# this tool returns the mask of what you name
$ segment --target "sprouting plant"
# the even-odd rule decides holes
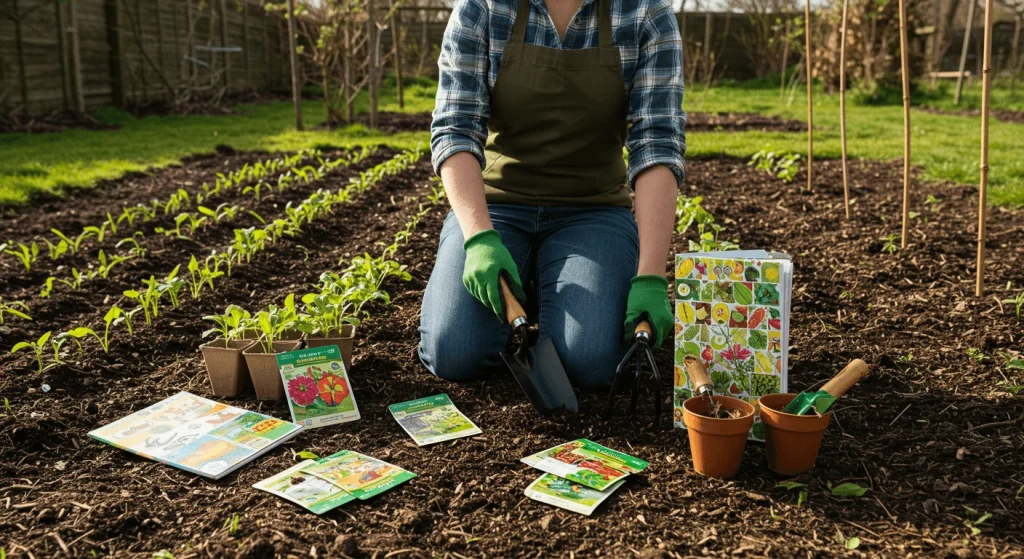
[[[224,528],[227,528],[229,536],[234,536],[238,532],[240,525],[240,517],[238,513],[233,513],[231,517],[224,522]]]
[[[758,169],[767,173],[773,175],[787,183],[792,182],[800,168],[800,163],[801,155],[793,153],[777,153],[766,148],[761,150],[753,155],[748,163],[749,166],[754,166]]]
[[[152,323],[152,319],[157,315],[159,294],[155,279],[151,276],[150,280],[145,291],[133,290],[127,290],[123,292],[124,296],[136,302],[142,310],[144,314],[145,324],[149,327]]]
[[[1,296],[0,299],[0,325],[4,325],[4,316],[5,314],[16,317],[23,320],[30,321],[32,320],[28,313],[30,310],[28,306],[22,301],[13,301],[9,303],[5,302]]]
[[[56,260],[62,257],[69,250],[69,246],[66,241],[62,240],[55,244],[48,239],[44,238],[43,240],[46,244],[48,249],[48,253],[51,260]]]
[[[266,220],[258,213],[252,210],[246,212],[261,224],[266,224]]]
[[[89,237],[82,235],[74,239],[71,239],[58,229],[52,227],[50,231],[60,239],[65,242],[68,248],[72,254],[77,254],[81,247],[81,244]]]
[[[134,315],[141,310],[141,307],[136,307],[129,311],[125,311],[115,306],[120,312],[120,315],[114,320],[114,325],[125,324],[129,336],[134,336],[133,327],[133,323]]]
[[[1022,291],[1013,298],[1008,298],[1001,301],[1002,303],[1013,304],[1015,305],[1015,313],[1018,318],[1022,318],[1022,310],[1024,310],[1024,291]]]
[[[105,239],[107,230],[109,226],[108,222],[104,222],[99,226],[88,226],[84,227],[82,232],[79,236],[83,241],[88,238],[95,237],[97,243],[102,243]]]
[[[185,281],[177,276],[180,270],[180,265],[177,265],[157,286],[157,290],[160,294],[165,293],[170,297],[171,304],[174,309],[180,307],[179,298],[179,293],[185,285]],[[153,315],[156,315],[155,308]]]
[[[970,530],[972,536],[976,536],[981,534],[980,526],[992,517],[992,513],[986,513],[979,516],[977,511],[969,507],[965,507],[967,517],[962,524]]]
[[[73,267],[71,271],[71,279],[57,279],[63,284],[73,290],[79,289],[86,278],[85,274],[80,273],[78,269]]]
[[[92,335],[98,342],[105,353],[109,353],[110,341],[110,335],[111,325],[124,313],[119,307],[113,306],[108,310],[103,319],[105,324],[104,333],[102,337],[92,329],[88,327],[77,327],[67,332],[68,336],[74,339],[79,340]]]
[[[66,333],[61,333],[50,338],[50,346],[53,352],[54,365],[60,365],[64,364],[60,354],[63,346],[67,339]]]
[[[198,299],[201,293],[204,284],[209,286],[212,291],[214,287],[213,280],[224,275],[223,272],[213,270],[205,263],[201,266],[193,254],[188,264],[188,270],[190,274],[189,287],[193,299]]]
[[[122,239],[116,244],[116,248],[120,248],[124,245],[130,245],[128,253],[133,258],[145,258],[147,251],[136,239],[134,234],[132,237],[127,237]],[[141,234],[141,232],[137,232],[137,234]]]
[[[785,481],[777,484],[775,487],[792,491],[794,490],[798,492],[797,507],[807,501],[809,494],[807,488],[807,484],[791,481]]]
[[[48,298],[52,293],[53,287],[58,278],[51,276],[45,280],[44,285],[41,289],[39,294],[40,298]]]
[[[224,339],[226,348],[231,340],[237,339],[240,335],[242,330],[247,324],[251,317],[249,312],[236,305],[230,305],[225,309],[224,314],[203,316],[203,320],[214,322],[216,326],[203,332],[203,337],[208,337],[215,334],[220,338]]]
[[[108,257],[103,249],[101,249],[98,254],[99,266],[97,270],[98,275],[103,278],[107,278],[111,270],[117,265],[127,260],[127,258],[120,255],[114,254]]]
[[[898,250],[899,246],[897,242],[898,236],[894,233],[890,233],[886,239],[882,239],[886,241],[882,248],[883,252],[887,252],[891,255],[895,253]]]
[[[38,374],[44,372],[43,357],[43,353],[51,336],[51,332],[47,331],[40,336],[36,341],[23,341],[14,345],[10,352],[13,354],[25,349],[31,349],[35,354],[38,366]]]
[[[981,363],[988,359],[988,355],[985,354],[980,348],[974,347],[969,347],[967,351],[967,355],[971,360],[976,362]]]
[[[267,309],[260,311],[244,322],[243,330],[255,332],[265,353],[273,353],[273,343],[279,339],[280,335],[294,325],[296,314],[294,304],[294,293],[286,297],[284,306],[269,305]]]
[[[39,253],[39,248],[38,243],[32,242],[29,246],[22,243],[14,244],[10,242],[8,243],[0,244],[0,251],[13,256],[19,259],[23,265],[26,271],[31,271],[32,264],[36,263]]]

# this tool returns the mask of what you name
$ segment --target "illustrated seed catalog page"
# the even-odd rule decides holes
[[[762,251],[724,251],[720,252],[680,254],[676,256],[675,315],[674,421],[677,427],[684,428],[682,403],[693,394],[682,360],[688,355],[694,355],[703,361],[711,377],[715,393],[745,400],[756,407],[759,396],[787,391],[788,346],[793,267],[787,255]],[[763,425],[756,414],[750,438],[763,441]]]

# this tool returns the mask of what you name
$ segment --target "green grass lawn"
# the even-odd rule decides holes
[[[22,204],[31,194],[94,185],[98,180],[119,177],[125,173],[174,163],[189,155],[213,151],[221,143],[239,150],[288,151],[317,145],[343,147],[385,143],[402,149],[430,139],[427,131],[386,136],[358,126],[332,131],[294,132],[291,104],[285,103],[238,106],[238,114],[230,116],[151,117],[125,120],[117,131],[70,130],[62,133],[34,135],[9,134],[0,136],[0,205]],[[949,180],[966,184],[977,184],[980,153],[980,118],[912,111],[912,164],[922,167],[925,180]],[[851,157],[889,160],[902,158],[902,110],[900,106],[862,106],[848,103],[848,144]],[[801,89],[790,99],[780,100],[777,88],[722,87],[707,92],[688,90],[684,107],[689,111],[760,112],[804,121],[807,113]],[[990,201],[994,204],[1024,205],[1024,158],[1020,157],[1024,126],[992,120],[990,140]],[[767,146],[777,151],[805,152],[806,137],[803,133],[713,132],[688,134],[688,157],[698,157],[722,154],[747,157]],[[838,98],[818,92],[815,101],[815,157],[840,157]],[[420,81],[406,89],[406,112],[431,111],[435,92],[431,83]],[[325,115],[321,102],[307,101],[303,107],[307,129],[323,124]],[[993,106],[1021,109],[1024,102],[1010,97],[1007,88],[999,88]],[[386,86],[382,91],[382,110],[397,110],[394,91]],[[965,93],[965,109],[981,98],[977,85]],[[946,109],[944,97],[929,102]],[[360,98],[360,108],[365,110],[366,98]]]

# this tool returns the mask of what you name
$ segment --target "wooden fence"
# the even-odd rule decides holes
[[[168,90],[189,82],[198,87],[226,86],[230,90],[263,90],[287,85],[288,70],[286,22],[278,15],[265,13],[259,0],[207,0],[203,9],[193,0],[1,0],[0,5],[0,111],[42,112],[61,109],[93,109],[101,106],[138,104],[168,98]]]

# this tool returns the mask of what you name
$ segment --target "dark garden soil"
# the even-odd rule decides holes
[[[431,113],[427,112],[415,113],[390,112],[382,111],[378,113],[378,123],[377,130],[386,133],[413,132],[429,130],[432,118]],[[370,116],[368,113],[356,115],[355,121],[369,128]]]
[[[856,356],[869,361],[873,374],[840,402],[814,470],[797,480],[809,485],[807,502],[797,505],[797,491],[775,488],[784,479],[767,470],[763,445],[749,444],[740,476],[726,483],[693,472],[685,432],[652,425],[649,400],[636,419],[599,417],[604,394],[584,395],[579,415],[538,418],[514,381],[505,376],[482,382],[452,385],[430,376],[415,360],[419,304],[431,267],[444,209],[432,210],[396,257],[412,272],[413,280],[386,284],[395,297],[359,327],[352,379],[363,417],[359,422],[309,431],[217,483],[96,443],[85,433],[181,390],[211,396],[198,346],[205,326],[200,318],[233,302],[254,310],[302,289],[352,254],[379,251],[414,213],[430,187],[428,162],[392,178],[296,237],[270,248],[195,302],[185,295],[181,309],[163,311],[152,328],[141,327],[132,339],[118,331],[109,356],[97,351],[39,376],[29,356],[8,354],[12,338],[0,340],[0,394],[10,402],[0,417],[0,545],[12,557],[109,556],[146,558],[164,548],[178,557],[617,557],[752,556],[1020,556],[1024,551],[1023,401],[1010,388],[1024,384],[1024,371],[1006,368],[1000,353],[1023,350],[1024,321],[999,300],[1024,284],[1024,211],[993,208],[989,214],[989,297],[973,298],[975,190],[951,184],[915,184],[909,248],[890,254],[884,250],[889,233],[899,233],[900,164],[853,162],[853,220],[844,220],[839,163],[819,162],[815,192],[802,192],[803,178],[786,185],[735,158],[689,162],[687,185],[743,247],[783,250],[793,255],[796,268],[789,380],[797,391],[819,384]],[[408,468],[420,477],[370,501],[350,503],[318,518],[251,485],[297,462],[292,452],[309,450],[323,456],[341,449],[361,451]],[[633,477],[589,518],[531,501],[522,492],[539,473],[520,463],[520,457],[583,436],[652,461],[643,475]],[[161,244],[150,257],[83,291],[30,300],[34,322],[8,321],[17,340],[100,317],[104,309],[144,274],[163,272],[192,253],[218,249],[221,238]],[[423,448],[412,443],[385,409],[387,404],[445,392],[484,430],[484,435]],[[284,403],[261,404],[248,392],[231,403],[287,418]],[[832,496],[826,485],[854,481],[870,490],[861,498]],[[312,187],[339,188],[351,171],[330,176]],[[673,365],[668,347],[657,352],[666,383]],[[858,551],[846,552],[839,537],[860,539]],[[676,235],[674,250],[685,251],[686,236]],[[184,176],[179,169],[161,179],[172,183]],[[218,164],[202,159],[181,168]],[[237,512],[237,530],[224,524]]]
[[[687,114],[686,131],[715,131],[738,132],[742,131],[785,132],[804,132],[807,128],[806,123],[796,120],[787,119],[777,116],[752,113],[711,113],[693,112]]]
[[[990,115],[999,121],[1013,123],[1024,123],[1024,111],[1008,109],[990,109]],[[937,114],[942,114],[972,117],[980,117],[981,112],[979,109],[963,110],[948,110],[929,107],[920,107],[919,110],[930,113]]]
[[[91,117],[70,111],[60,111],[52,113],[36,115],[14,114],[0,115],[0,134],[17,133],[37,134],[42,133],[58,132],[68,129],[77,128],[95,130],[105,130],[114,129],[118,127],[99,122]]]

